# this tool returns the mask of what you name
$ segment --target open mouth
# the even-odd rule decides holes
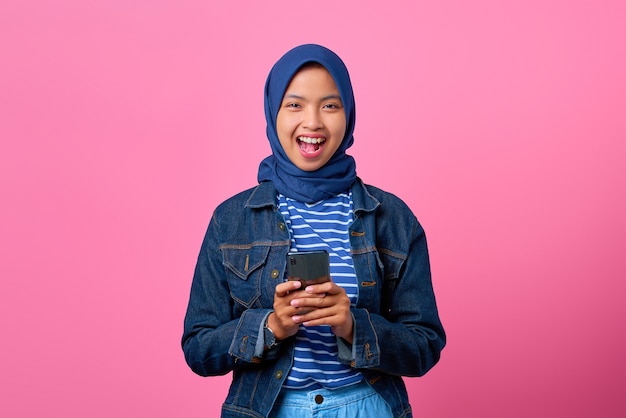
[[[325,138],[300,136],[296,139],[298,140],[298,145],[301,151],[305,153],[313,153],[319,150],[326,140]]]

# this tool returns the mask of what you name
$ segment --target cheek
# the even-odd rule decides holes
[[[290,153],[295,141],[292,140],[293,130],[290,124],[285,123],[285,120],[283,119],[282,123],[278,124],[279,120],[277,118],[277,135],[281,146],[284,151]]]
[[[342,141],[345,136],[346,132],[347,124],[346,126],[345,118],[342,119],[338,120],[337,120],[334,125],[333,130],[333,135],[339,138],[340,142]]]
[[[277,116],[276,125],[276,129],[280,139],[284,135],[290,136],[292,131],[295,124],[293,118],[288,114],[283,113],[279,112]]]
[[[344,137],[346,132],[347,124],[345,112],[341,112],[331,115],[334,117],[329,122],[331,125],[333,130],[333,134],[339,136],[342,140]]]

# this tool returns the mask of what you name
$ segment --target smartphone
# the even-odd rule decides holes
[[[302,284],[302,288],[314,284],[318,284],[326,282],[330,280],[329,253],[323,249],[317,251],[289,252],[287,256],[287,272],[288,280],[299,280]]]

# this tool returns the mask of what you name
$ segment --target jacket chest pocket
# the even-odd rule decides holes
[[[223,247],[222,249],[226,274],[231,296],[242,310],[253,307],[258,302],[261,292],[262,274],[267,261],[270,246],[259,246],[239,247]]]

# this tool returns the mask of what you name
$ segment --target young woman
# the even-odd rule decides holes
[[[233,373],[231,388],[222,408],[222,417],[411,417],[411,409],[402,376],[421,376],[437,363],[445,343],[445,334],[439,318],[431,281],[427,247],[423,229],[409,208],[397,197],[362,182],[356,175],[355,160],[345,152],[352,145],[355,122],[355,104],[348,71],[339,56],[322,46],[308,44],[290,50],[273,66],[265,85],[265,115],[272,154],[260,163],[257,186],[227,199],[215,210],[201,247],[191,289],[182,342],[187,363],[195,373],[205,376]],[[300,282],[286,279],[287,253],[325,249],[330,255],[330,281],[303,287]]]

